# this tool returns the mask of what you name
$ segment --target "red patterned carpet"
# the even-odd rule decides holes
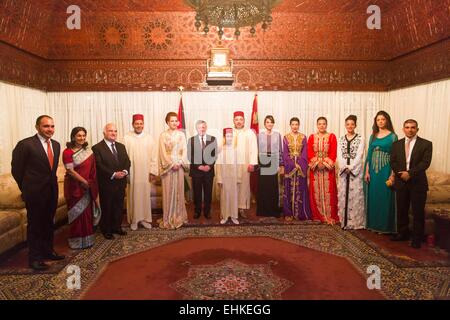
[[[360,230],[356,231],[361,237],[365,238],[391,255],[403,257],[417,261],[430,262],[435,261],[450,260],[449,254],[436,248],[428,248],[425,243],[420,250],[413,249],[405,242],[396,242],[390,241],[389,236],[379,234],[365,230]],[[22,248],[17,248],[7,253],[0,256],[0,269],[19,267],[17,268],[27,268],[27,250],[23,245]],[[212,209],[212,219],[207,221],[203,216],[196,220],[193,217],[193,205],[189,203],[188,208],[189,221],[201,226],[204,225],[219,225],[219,208],[216,202]],[[67,244],[68,231],[68,227],[62,227],[55,233],[55,248],[58,253],[67,254],[71,251]],[[249,211],[248,222],[256,222],[261,218],[256,216],[256,210],[254,206]],[[156,220],[161,216],[153,215],[153,223],[156,227]],[[282,218],[276,220],[280,223],[283,222]],[[126,225],[126,217],[124,214],[124,225]]]
[[[82,298],[87,299],[169,299],[195,299],[211,297],[211,288],[215,293],[212,298],[225,299],[238,298],[247,299],[383,299],[382,294],[367,289],[365,277],[344,258],[331,255],[278,240],[267,238],[205,238],[201,239],[187,239],[159,247],[111,263]]]
[[[109,241],[98,235],[95,247],[86,251],[70,250],[67,244],[68,226],[61,227],[55,234],[55,250],[67,256],[65,262],[52,263],[50,271],[40,274],[33,273],[27,266],[27,250],[25,246],[0,256],[0,280],[4,286],[0,290],[0,299],[228,299],[385,299],[433,299],[450,296],[450,284],[446,276],[450,271],[449,255],[438,249],[424,246],[419,250],[412,249],[406,242],[391,242],[387,236],[367,231],[342,231],[338,226],[332,227],[315,223],[285,224],[282,219],[260,219],[252,209],[248,218],[238,227],[218,227],[218,208],[214,207],[212,220],[201,218],[194,221],[190,207],[189,225],[176,231],[166,231],[158,229],[129,232],[128,236]],[[73,263],[80,265],[83,271],[83,290],[79,292],[64,290],[67,276],[65,265]],[[383,292],[367,290],[365,268],[375,262],[383,267]],[[160,216],[154,215],[154,225]]]

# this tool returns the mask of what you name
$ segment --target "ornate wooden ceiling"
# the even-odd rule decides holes
[[[194,28],[195,14],[182,0],[104,0],[100,1],[76,0],[2,0],[0,6],[0,79],[53,91],[80,90],[173,90],[181,84],[191,90],[207,90],[204,81],[206,71],[205,64],[210,48],[220,44],[214,31],[205,37]],[[338,1],[330,0],[285,0],[273,10],[273,25],[265,34],[259,27],[255,37],[248,36],[248,30],[243,30],[239,40],[232,39],[232,30],[227,30],[221,45],[229,47],[235,63],[236,83],[234,89],[299,90],[386,90],[449,77],[450,0],[359,0]],[[70,30],[66,28],[67,7],[75,3],[81,7],[82,30]],[[366,27],[367,7],[374,3],[381,8],[382,30],[370,30]]]

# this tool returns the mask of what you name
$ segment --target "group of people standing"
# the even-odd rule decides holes
[[[273,129],[276,120],[270,114],[264,118],[265,131],[257,134],[245,127],[244,112],[238,111],[233,114],[233,128],[224,128],[222,139],[207,135],[207,122],[200,120],[196,123],[197,134],[187,141],[184,132],[178,129],[178,115],[170,111],[166,116],[167,129],[161,134],[157,143],[144,130],[144,116],[139,114],[134,115],[132,121],[133,130],[125,135],[123,144],[117,141],[117,127],[110,123],[103,128],[104,139],[89,149],[87,141],[87,130],[82,127],[74,128],[62,156],[65,169],[64,194],[67,201],[70,229],[69,246],[74,249],[88,248],[94,244],[94,227],[98,224],[105,239],[114,239],[114,235],[127,235],[121,227],[125,192],[127,192],[127,219],[133,232],[141,226],[148,229],[152,228],[151,200],[151,184],[159,175],[162,183],[163,218],[158,222],[161,228],[176,229],[188,222],[185,200],[185,171],[190,173],[194,194],[194,218],[198,219],[202,213],[207,219],[211,218],[211,204],[214,176],[220,193],[221,225],[230,220],[239,225],[239,218],[246,218],[251,201],[251,175],[258,174],[257,215],[278,217],[282,214],[286,220],[315,220],[330,224],[340,224],[345,230],[366,228],[377,232],[394,234],[393,240],[405,240],[409,239],[408,212],[411,202],[414,216],[413,247],[419,247],[423,237],[424,209],[427,188],[426,171],[431,161],[432,143],[417,136],[418,126],[415,120],[406,120],[403,127],[406,138],[398,141],[388,114],[381,110],[375,117],[365,162],[363,158],[365,150],[363,137],[355,132],[357,118],[353,115],[346,117],[345,124],[347,133],[338,140],[334,134],[327,131],[327,118],[319,117],[316,122],[317,132],[308,137],[299,132],[300,120],[295,117],[290,120],[290,132],[283,136]],[[58,187],[56,173],[60,152],[60,144],[52,139],[55,124],[50,116],[42,115],[36,121],[36,135],[19,142],[13,151],[12,162],[12,173],[20,189],[27,208],[29,255],[30,268],[43,271],[49,267],[44,261],[65,259],[53,250],[53,221],[58,199]],[[397,207],[395,203],[394,186],[397,193]]]
[[[432,155],[432,143],[417,136],[418,122],[410,118],[403,123],[404,138],[399,140],[394,130],[390,116],[384,111],[379,111],[375,116],[366,156],[364,162],[365,145],[363,137],[355,131],[357,124],[357,116],[349,115],[345,120],[346,134],[337,139],[335,135],[327,131],[327,119],[321,116],[316,120],[317,132],[307,137],[298,131],[300,120],[295,117],[290,120],[291,131],[282,138],[280,134],[272,131],[274,120],[272,116],[267,116],[264,121],[266,131],[258,135],[260,172],[257,214],[278,216],[278,182],[282,179],[283,195],[282,211],[286,220],[314,220],[330,224],[340,223],[343,229],[368,229],[379,233],[392,234],[392,241],[404,241],[412,239],[411,247],[420,248],[424,235],[424,210],[428,187],[426,172],[431,163]],[[269,157],[279,170],[266,175],[264,170],[268,162]],[[413,216],[413,225],[412,238],[409,228],[409,209],[411,205]]]

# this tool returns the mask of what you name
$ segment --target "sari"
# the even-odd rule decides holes
[[[74,152],[71,148],[66,148],[63,153],[63,162],[66,169],[72,169],[85,179],[86,179],[89,185],[89,190],[84,189],[80,182],[68,174],[65,175],[64,184],[64,194],[68,208],[68,222],[70,226],[70,232],[68,241],[71,249],[84,249],[93,246],[95,238],[94,226],[98,225],[100,218],[100,211],[95,201],[98,195],[98,187],[96,177],[96,166],[93,152],[89,149],[81,149]]]

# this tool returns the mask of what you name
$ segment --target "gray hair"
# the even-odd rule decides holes
[[[117,131],[117,128],[115,124],[113,123],[107,123],[104,127],[103,132],[105,133],[109,127],[114,127]]]
[[[196,128],[200,125],[202,124],[206,124],[206,121],[202,120],[198,120],[197,122],[196,120],[196,126],[195,124]]]

